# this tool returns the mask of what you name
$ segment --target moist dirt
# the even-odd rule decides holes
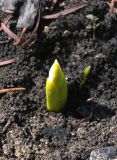
[[[26,88],[26,91],[6,93],[4,94],[0,94],[0,160],[16,160],[14,159],[22,160],[89,160],[90,154],[92,150],[102,147],[111,146],[117,147],[117,14],[109,13],[109,8],[106,2],[102,0],[92,0],[94,1],[89,1],[87,6],[71,14],[65,16],[61,16],[54,20],[41,20],[37,35],[35,44],[29,48],[25,48],[21,45],[17,46],[13,46],[13,42],[2,30],[0,33],[0,40],[8,42],[0,45],[0,61],[14,58],[15,62],[7,66],[2,66],[0,69],[0,88],[21,87]],[[58,59],[62,69],[68,80],[69,92],[66,108],[62,113],[55,113],[46,111],[45,85],[49,70],[55,59]],[[79,2],[78,0],[68,0],[57,3],[54,11],[60,12],[62,9],[71,7]],[[92,29],[87,29],[87,26],[91,25],[91,21],[86,18],[87,14],[92,14],[99,18],[97,23],[99,24],[95,31],[95,38],[93,35],[94,33]],[[83,70],[90,65],[91,67],[91,71],[83,88],[81,90],[79,87],[82,77]],[[45,25],[49,27],[47,32],[44,31]],[[30,31],[24,36],[30,37]],[[15,31],[15,23],[11,28]],[[1,12],[0,18],[3,19]]]

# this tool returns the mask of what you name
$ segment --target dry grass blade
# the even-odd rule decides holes
[[[53,14],[49,15],[42,16],[43,19],[55,19],[61,16],[64,16],[72,13],[86,6],[88,4],[81,4],[81,3],[71,8],[63,10],[63,11]]]
[[[16,41],[15,42],[21,41],[20,40],[20,38],[15,34],[3,23],[1,23],[1,27],[4,31],[6,33],[12,38]]]
[[[6,65],[8,65],[16,61],[14,60],[16,59],[8,59],[10,60],[1,61],[0,63],[0,67]]]
[[[13,92],[22,91],[26,90],[26,88],[8,88],[4,89],[5,88],[1,89],[0,90],[0,94],[9,92]]]

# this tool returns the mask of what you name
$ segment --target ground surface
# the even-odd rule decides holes
[[[9,87],[25,87],[27,91],[18,93],[9,93],[0,95],[0,160],[9,159],[48,160],[88,160],[92,150],[102,147],[109,146],[117,146],[117,15],[109,13],[109,9],[105,1],[95,0],[90,2],[88,6],[74,13],[67,16],[61,17],[53,21],[41,21],[41,25],[39,31],[36,44],[30,49],[23,48],[22,46],[13,46],[11,40],[6,44],[1,44],[0,49],[0,60],[15,58],[16,62],[8,66],[0,68],[0,87],[6,88]],[[69,86],[69,93],[68,102],[66,109],[63,113],[50,113],[46,110],[45,95],[45,84],[49,69],[51,66],[55,58],[57,58],[68,80]],[[95,39],[92,39],[92,31],[88,31],[86,27],[90,22],[85,16],[90,13],[98,17],[100,25],[96,30],[96,35]],[[81,80],[81,76],[84,69],[87,65],[91,65],[91,72],[85,87],[81,90],[79,90],[79,84]],[[78,0],[66,0],[61,3],[68,7],[78,2]],[[4,33],[0,31],[0,40],[8,39],[8,36]],[[47,34],[43,32],[45,25],[49,25],[49,31]],[[57,10],[61,10],[58,3]],[[84,122],[82,119],[88,120]]]

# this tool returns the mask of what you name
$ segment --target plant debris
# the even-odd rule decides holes
[[[0,67],[3,66],[8,65],[16,61],[14,60],[16,59],[8,59],[10,60],[0,61]]]
[[[106,1],[108,2],[107,3],[110,9],[109,10],[110,13],[117,13],[117,8],[115,8],[115,5],[117,2],[116,0],[111,0],[111,2]]]
[[[26,88],[2,88],[4,89],[0,89],[0,94],[9,92],[13,92],[22,91],[26,90]]]
[[[3,88],[1,89],[0,90],[0,94],[10,92],[23,91],[27,89],[23,88]],[[11,64],[11,63],[15,62],[15,59],[8,59],[10,60],[1,61],[0,63],[0,67],[3,66]]]
[[[1,27],[4,31],[6,33],[12,38],[13,38],[16,44],[21,42],[21,39],[15,34],[3,23],[1,23]]]
[[[64,10],[57,13],[52,14],[48,15],[43,15],[45,14],[40,12],[42,12],[42,5],[40,0],[34,0],[32,1],[28,0],[23,2],[22,0],[12,0],[14,1],[8,0],[6,1],[0,0],[0,6],[1,6],[3,11],[9,13],[13,14],[16,13],[18,4],[20,6],[19,9],[20,7],[19,17],[17,22],[17,26],[15,27],[22,29],[21,33],[19,37],[9,28],[6,25],[13,16],[9,16],[5,21],[1,23],[1,30],[3,29],[5,33],[7,33],[13,40],[14,38],[15,43],[14,43],[15,45],[24,44],[24,46],[29,46],[31,45],[33,40],[34,40],[34,36],[37,31],[38,28],[40,23],[40,18],[47,20],[48,19],[55,19],[61,16],[64,16],[77,11],[78,10],[86,6],[87,4],[86,2],[82,2],[73,7]],[[27,30],[33,28],[34,28],[31,35],[29,39],[24,41],[23,39],[24,39],[23,37]],[[57,4],[58,0],[51,0],[50,12],[51,12],[56,4]],[[35,26],[35,21],[37,21],[36,24]]]
[[[86,4],[81,3],[73,7],[69,8],[57,13],[51,15],[47,15],[41,17],[44,19],[55,19],[61,16],[64,16],[72,13],[75,12],[80,9],[86,6],[88,4]]]

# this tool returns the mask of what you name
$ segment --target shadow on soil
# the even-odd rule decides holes
[[[63,114],[67,117],[70,116],[77,118],[84,118],[88,119],[87,118],[91,121],[107,118],[112,117],[114,114],[115,116],[115,111],[111,109],[104,105],[98,104],[100,103],[95,102],[92,100],[89,101],[87,100],[90,96],[89,90],[88,88],[84,88],[83,90],[79,92],[78,89],[76,91],[76,87],[75,86],[74,91],[72,87],[72,93],[70,90],[69,93],[70,93],[68,97],[68,102],[67,107],[68,105],[69,110],[65,110]]]
[[[79,104],[79,102],[76,103],[76,104],[73,102],[76,107],[77,105],[77,108],[73,106],[69,106],[69,110],[66,111],[66,109],[63,113],[66,117],[71,116],[75,118],[82,119],[80,118],[85,118],[91,121],[99,120],[111,117],[115,115],[115,111],[114,111],[106,106],[98,104],[98,103],[92,101],[90,102],[84,102],[83,104]]]

